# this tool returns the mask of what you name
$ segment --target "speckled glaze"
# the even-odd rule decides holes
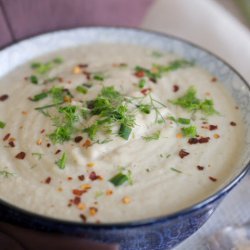
[[[53,232],[70,235],[75,235],[84,238],[109,243],[118,243],[122,250],[138,250],[145,249],[164,250],[172,248],[188,237],[202,226],[214,211],[225,195],[240,181],[247,171],[250,155],[250,88],[238,73],[227,64],[210,53],[192,44],[177,38],[156,33],[133,29],[117,28],[81,28],[67,31],[63,31],[47,34],[23,41],[0,52],[1,77],[18,66],[33,58],[56,50],[84,44],[89,44],[98,42],[111,43],[125,43],[141,45],[155,49],[160,50],[173,52],[189,60],[193,60],[199,65],[206,69],[220,79],[233,96],[241,109],[244,122],[248,130],[246,133],[246,149],[241,160],[241,167],[237,167],[235,177],[222,189],[212,196],[198,204],[174,214],[157,218],[129,223],[111,224],[87,224],[68,222],[39,216],[17,208],[0,200],[0,219],[5,222],[40,231]]]

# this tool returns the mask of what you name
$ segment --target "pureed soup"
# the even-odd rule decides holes
[[[173,55],[131,45],[98,44],[68,49],[37,59],[16,69],[0,81],[0,134],[1,138],[0,177],[0,198],[12,204],[33,212],[51,217],[74,221],[106,223],[132,221],[169,214],[190,206],[206,198],[225,184],[230,179],[243,146],[244,131],[238,107],[216,78],[193,63]]]

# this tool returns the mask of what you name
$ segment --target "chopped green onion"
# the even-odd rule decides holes
[[[31,100],[35,102],[39,101],[46,98],[48,95],[48,93],[44,92],[39,94],[38,94],[34,96]]]
[[[38,84],[38,80],[37,76],[33,75],[29,77],[31,78],[30,79],[31,83],[36,84]]]
[[[119,173],[113,177],[109,180],[114,186],[119,186],[128,181],[129,181],[129,177],[126,175],[122,173]]]
[[[184,118],[178,118],[177,122],[184,125],[189,125],[190,123],[190,119]]]
[[[173,168],[171,167],[170,169],[175,172],[180,173],[181,173],[183,172],[175,168]]]
[[[188,127],[183,127],[181,130],[184,136],[186,137],[190,137],[192,138],[196,136],[197,134],[197,130],[195,126],[190,126]]]
[[[64,169],[66,165],[67,157],[65,153],[64,152],[62,156],[57,162],[56,160],[56,164],[60,169]]]
[[[0,127],[1,129],[5,128],[6,125],[7,124],[1,121],[0,122]]]
[[[146,81],[145,79],[141,79],[138,84],[138,87],[142,89],[143,88],[145,87]]]
[[[99,81],[103,81],[104,80],[104,76],[100,74],[95,74],[93,77],[93,79]]]
[[[128,140],[129,137],[131,133],[132,129],[128,126],[124,125],[126,124],[121,124],[118,134],[119,134],[119,136],[126,140]]]
[[[88,90],[88,89],[80,85],[76,87],[76,91],[82,94],[87,94]]]
[[[160,131],[156,131],[156,132],[149,136],[146,136],[142,137],[144,140],[148,142],[148,141],[157,140],[160,138]]]

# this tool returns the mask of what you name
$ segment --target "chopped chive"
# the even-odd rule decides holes
[[[148,104],[140,104],[138,107],[141,112],[146,114],[150,114],[151,110],[151,106]]]
[[[76,91],[82,94],[87,94],[88,90],[88,89],[80,85],[76,87]]]
[[[1,121],[0,122],[0,127],[1,129],[5,128],[6,125],[7,124]]]
[[[67,158],[66,153],[63,153],[62,157],[57,161],[56,160],[56,164],[60,169],[64,169],[66,165]]]
[[[143,88],[145,87],[146,81],[145,79],[141,79],[138,84],[138,87],[142,89]]]
[[[173,168],[171,167],[170,169],[175,172],[180,173],[181,173],[183,172],[175,168]]]
[[[184,125],[189,125],[190,123],[190,119],[184,118],[178,118],[177,122]]]
[[[60,102],[58,103],[47,105],[40,107],[35,108],[35,110],[42,110],[57,106],[61,105],[65,102]]]
[[[123,124],[121,124],[118,134],[119,134],[119,136],[126,140],[128,140],[129,137],[131,133],[132,129],[130,127]]]
[[[104,76],[100,74],[95,74],[93,77],[93,79],[99,81],[103,81],[104,80]]]
[[[148,142],[154,140],[158,140],[160,137],[160,131],[156,131],[156,132],[148,136],[143,136],[142,138],[146,141]]]
[[[31,78],[30,79],[31,83],[36,84],[38,84],[38,80],[37,76],[33,75],[29,77]]]
[[[195,126],[188,126],[190,127],[185,127],[181,128],[182,134],[186,137],[194,138],[197,134],[197,130]]]
[[[44,92],[36,95],[32,98],[30,99],[35,102],[36,102],[46,98],[48,95],[48,93]]]
[[[119,186],[128,181],[129,181],[129,180],[128,176],[122,173],[119,173],[113,177],[109,180],[114,186]]]

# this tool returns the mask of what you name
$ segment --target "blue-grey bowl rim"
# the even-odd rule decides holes
[[[161,223],[168,220],[176,219],[176,218],[190,214],[218,200],[233,188],[246,174],[250,168],[250,160],[240,173],[232,180],[225,186],[212,195],[201,201],[191,206],[168,215],[155,217],[136,221],[123,222],[115,223],[103,223],[99,224],[91,223],[86,223],[70,221],[49,217],[30,212],[24,209],[20,208],[0,199],[0,205],[3,205],[23,215],[50,223],[59,223],[71,227],[75,227],[85,229],[93,229],[98,230],[104,229],[108,230],[119,229],[123,229],[144,226],[157,223]],[[223,59],[219,56],[208,50],[203,48],[203,47],[192,42],[174,35],[167,34],[162,32],[142,28],[115,26],[88,26],[84,27],[81,27],[66,29],[57,30],[52,32],[45,33],[27,38],[4,47],[0,51],[1,51],[16,45],[21,42],[31,40],[34,38],[40,37],[59,32],[68,30],[89,29],[101,28],[102,29],[115,29],[132,30],[137,31],[143,33],[149,33],[168,38],[180,41],[205,52],[223,63],[233,71],[242,81],[250,92],[250,86],[244,78],[236,69]]]

